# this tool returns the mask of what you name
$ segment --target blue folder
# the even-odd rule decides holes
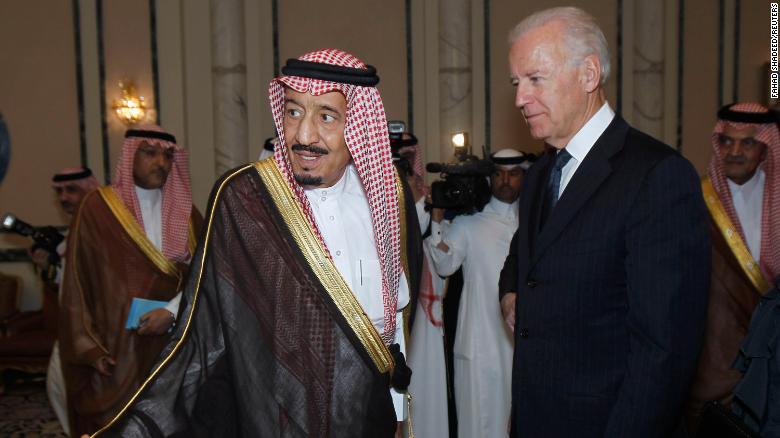
[[[137,329],[140,325],[140,318],[148,312],[156,309],[165,307],[168,303],[167,301],[161,301],[138,298],[133,298],[126,323],[126,329]]]

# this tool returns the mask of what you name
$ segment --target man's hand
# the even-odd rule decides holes
[[[413,175],[408,175],[407,178],[407,182],[409,186],[412,193],[413,199],[418,202],[424,195],[424,186],[418,178]]]
[[[137,333],[140,335],[161,335],[167,332],[175,320],[175,316],[169,311],[163,308],[159,308],[148,312],[141,316],[140,323]]]
[[[111,376],[112,374],[113,368],[116,364],[115,360],[109,356],[105,355],[97,359],[92,365],[101,375],[106,376]]]
[[[39,268],[44,271],[46,271],[50,265],[49,260],[49,253],[45,249],[38,248],[30,252],[30,257],[33,263]]]
[[[501,299],[500,303],[502,314],[506,323],[509,327],[512,332],[514,332],[515,320],[515,306],[517,293],[513,292],[508,292]]]
[[[402,434],[403,428],[403,422],[399,422],[401,421],[397,422],[397,428],[395,433],[394,438],[403,438],[403,432]]]

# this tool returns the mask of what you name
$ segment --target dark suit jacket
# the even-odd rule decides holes
[[[522,192],[516,246],[512,248],[504,275],[514,274],[517,295],[512,395],[512,437],[669,437],[680,423],[682,403],[691,378],[702,341],[711,262],[708,218],[696,173],[691,164],[671,148],[629,126],[617,115],[578,168],[541,231],[537,232],[541,201],[554,155],[547,154],[529,170]]]

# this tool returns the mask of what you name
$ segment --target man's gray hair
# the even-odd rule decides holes
[[[567,48],[574,59],[569,60],[573,63],[578,63],[591,54],[595,54],[599,59],[601,66],[600,83],[603,87],[610,75],[611,68],[609,48],[604,34],[593,16],[578,7],[556,7],[537,12],[525,18],[510,31],[509,38],[510,46],[516,41],[530,31],[552,22],[561,22],[565,31],[564,36]]]

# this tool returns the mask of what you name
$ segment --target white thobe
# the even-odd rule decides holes
[[[422,285],[417,306],[415,320],[410,336],[408,351],[408,363],[413,372],[409,388],[409,392],[413,399],[413,423],[415,436],[429,438],[449,438],[449,428],[446,371],[443,336],[443,327],[435,325],[429,318],[425,308],[426,300],[422,295]],[[429,310],[434,320],[441,324],[443,320],[442,302],[445,289],[445,281],[434,272],[429,272],[429,278],[422,278],[422,282],[430,282],[430,292],[435,298],[428,298],[432,304]],[[415,205],[422,232],[427,229],[431,214],[424,211],[424,197]],[[423,245],[423,250],[430,271],[433,271],[433,263],[427,247]]]
[[[754,260],[758,262],[760,260],[761,244],[761,232],[765,177],[763,170],[759,168],[750,180],[741,185],[735,183],[729,179],[727,179],[729,189],[731,193],[734,207],[743,232],[745,237],[745,243]]]
[[[67,397],[63,373],[62,372],[58,341],[54,341],[46,375],[46,383],[47,395],[53,410],[64,431],[69,431],[69,423],[67,405]],[[67,244],[67,238],[57,246],[57,252],[61,259],[62,263],[56,269],[55,283],[59,289],[64,269],[64,256],[66,252]],[[67,237],[68,229],[63,234]]]
[[[160,189],[144,189],[135,185],[136,194],[138,199],[142,217],[144,230],[147,237],[158,250],[162,252],[162,194]],[[181,297],[181,292],[178,292],[176,296],[169,301],[165,308],[167,310],[176,317],[178,313]]]
[[[382,279],[381,266],[377,251],[368,200],[354,166],[350,164],[339,181],[333,187],[306,189],[305,193],[309,201],[316,224],[337,269],[379,333],[384,332],[384,305],[382,295]],[[397,309],[402,309],[409,303],[409,289],[403,272],[399,281]],[[398,421],[402,421],[406,416],[404,395],[390,389]],[[403,334],[403,319],[401,310],[396,312],[395,342],[400,345],[402,354],[407,351]]]
[[[452,275],[462,264],[464,283],[459,307],[457,329],[454,347],[454,391],[458,422],[458,437],[506,437],[511,398],[511,377],[513,342],[511,335],[502,317],[498,297],[498,286],[499,276],[508,252],[511,239],[518,226],[518,201],[510,204],[492,198],[482,211],[473,215],[456,217],[448,227],[445,223],[432,227],[432,236],[425,240],[438,274],[444,276]],[[437,247],[441,239],[450,249],[446,253]]]

